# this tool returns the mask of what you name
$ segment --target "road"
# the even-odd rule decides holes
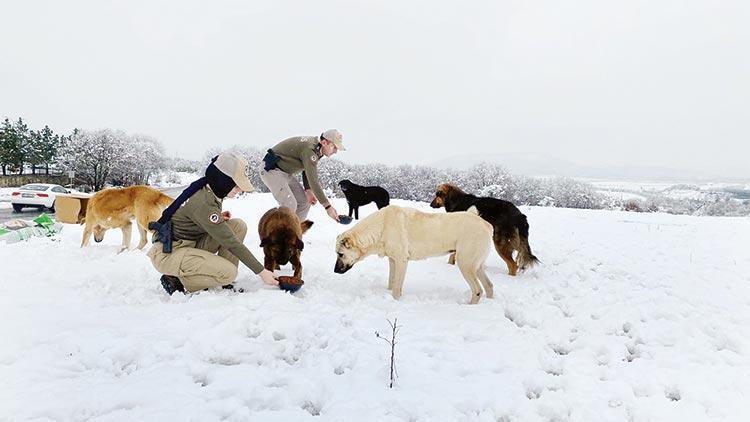
[[[46,212],[50,217],[54,218],[55,214],[50,212],[47,210],[41,210],[34,208],[24,208],[21,213],[15,213],[8,203],[4,202],[0,204],[0,224],[15,219],[30,220]],[[179,195],[186,186],[179,186],[181,187],[166,188],[161,190],[166,194],[170,196],[175,197]],[[7,206],[9,208],[3,208]]]

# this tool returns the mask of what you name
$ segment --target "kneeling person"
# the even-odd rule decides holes
[[[162,274],[162,285],[170,296],[174,291],[193,292],[211,287],[232,285],[237,276],[240,260],[267,284],[274,285],[278,284],[272,273],[264,268],[243,243],[248,228],[243,220],[231,217],[229,212],[222,212],[222,202],[225,197],[234,198],[240,191],[253,191],[252,185],[246,175],[247,161],[233,154],[223,153],[214,158],[206,170],[205,176],[192,183],[163,213],[158,222],[162,226],[171,223],[171,252],[165,250],[166,238],[155,242],[148,254],[155,268]]]

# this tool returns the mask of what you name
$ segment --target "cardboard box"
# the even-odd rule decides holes
[[[68,194],[60,194],[56,195],[55,204],[55,220],[63,223],[74,224],[78,224],[82,222],[86,214],[86,210],[88,202],[92,195],[83,193],[72,193]]]

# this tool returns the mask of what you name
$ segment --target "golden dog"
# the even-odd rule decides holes
[[[137,249],[141,249],[147,244],[147,233],[148,223],[159,219],[163,210],[172,203],[173,199],[154,188],[147,186],[133,186],[124,188],[110,188],[99,191],[89,200],[86,211],[85,224],[81,247],[88,246],[92,232],[97,243],[102,241],[106,230],[116,228],[121,228],[123,235],[122,245],[120,251],[127,250],[130,246],[132,231],[131,219],[136,219],[141,238]]]

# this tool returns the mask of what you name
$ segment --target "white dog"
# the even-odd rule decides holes
[[[443,255],[455,252],[457,265],[471,290],[470,304],[477,304],[482,294],[481,283],[488,298],[493,298],[493,286],[484,270],[484,263],[489,253],[493,231],[492,226],[477,215],[476,208],[472,207],[466,212],[444,213],[426,213],[413,209],[390,205],[368,216],[351,229],[339,235],[336,242],[337,259],[334,271],[341,274],[346,272],[357,262],[370,255],[388,256],[390,266],[388,287],[395,299],[400,298],[408,261]]]

